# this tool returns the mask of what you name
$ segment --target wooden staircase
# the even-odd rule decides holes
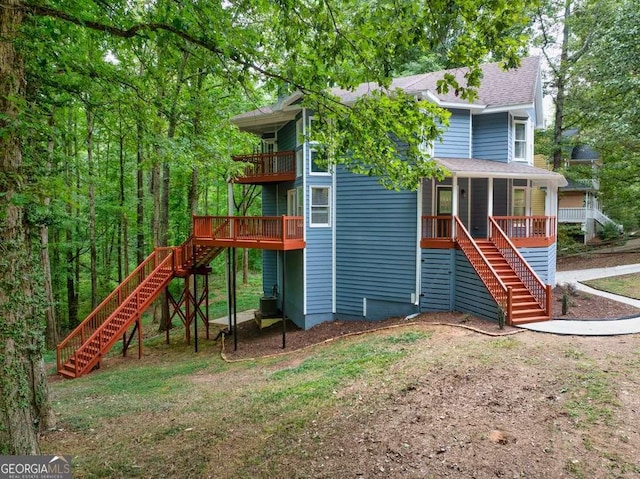
[[[455,241],[463,252],[493,298],[505,313],[507,324],[514,325],[549,320],[551,316],[551,301],[552,297],[551,286],[544,284],[521,255],[493,218],[489,218],[489,232],[488,239],[473,239],[458,217],[454,217]]]
[[[514,325],[548,320],[549,318],[544,309],[538,302],[496,246],[491,240],[476,240],[475,241],[478,247],[493,269],[498,275],[506,287],[511,290],[511,310],[510,323]]]
[[[141,316],[175,276],[185,277],[189,275],[194,268],[194,257],[196,268],[207,265],[223,250],[219,247],[203,246],[194,246],[192,236],[180,246],[175,248],[158,248],[130,275],[71,333],[57,347],[57,369],[59,374],[67,378],[77,378],[89,372],[100,364],[102,358],[125,333],[132,324],[137,323],[139,328]]]

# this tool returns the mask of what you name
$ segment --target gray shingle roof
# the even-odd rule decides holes
[[[555,181],[559,186],[563,186],[567,185],[567,180],[561,174],[544,169],[535,167],[524,163],[516,162],[507,163],[489,160],[468,158],[435,158],[436,162],[443,166],[453,174],[458,176],[508,178],[514,177],[530,179],[551,180]]]
[[[481,65],[483,74],[477,97],[475,101],[471,103],[456,96],[452,88],[445,94],[437,94],[437,82],[447,73],[453,74],[461,85],[466,86],[464,75],[469,69],[460,68],[396,78],[392,82],[390,86],[391,90],[399,88],[410,94],[428,94],[442,102],[455,105],[459,104],[461,108],[473,106],[482,107],[488,109],[531,105],[535,103],[540,73],[540,57],[528,57],[521,60],[520,68],[504,71],[497,62]],[[233,122],[245,124],[252,121],[265,122],[270,117],[274,117],[284,112],[283,106],[287,106],[291,103],[290,99],[299,98],[300,93],[295,93],[290,97],[282,99],[276,104],[259,108],[255,110],[240,114],[232,118]],[[380,90],[379,86],[374,83],[362,83],[352,91],[336,88],[330,91],[346,103],[353,102],[358,98],[374,90]]]
[[[504,71],[497,62],[486,64],[481,67],[483,74],[477,97],[473,104],[484,105],[488,108],[517,105],[534,104],[540,66],[540,57],[529,57],[522,59],[520,68]],[[468,70],[467,68],[460,68],[403,77],[394,79],[390,86],[390,91],[399,88],[410,94],[414,93],[429,92],[443,102],[456,103],[463,105],[468,105],[470,103],[457,97],[451,88],[446,94],[437,94],[437,82],[442,79],[445,73],[452,73],[461,85],[466,86],[464,75]],[[379,89],[375,83],[365,83],[360,85],[353,91],[336,88],[331,91],[345,102],[350,102],[371,91]]]

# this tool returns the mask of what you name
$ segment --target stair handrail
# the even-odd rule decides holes
[[[154,300],[157,294],[150,296],[144,303],[140,304],[140,293],[155,274],[170,265],[171,271],[174,271],[173,266],[173,248],[156,248],[155,253],[170,252],[136,288],[109,316],[74,352],[76,359],[75,363],[77,368],[79,367],[78,356],[85,349],[89,346],[96,337],[98,338],[98,347],[100,356],[118,340],[120,335],[116,334],[109,340],[103,343],[103,332],[106,326],[121,310],[127,306],[134,300],[136,311],[140,314]],[[92,366],[90,362],[81,368],[76,370],[76,377],[82,376],[88,367]],[[157,289],[159,293],[164,288],[162,287]],[[122,327],[128,327],[130,323]]]
[[[505,312],[506,319],[510,321],[512,314],[512,288],[507,287],[473,239],[458,216],[454,216],[455,226],[455,240],[486,287],[489,292],[496,302]]]
[[[146,276],[140,278],[140,274],[152,263],[157,262],[158,255],[163,253],[167,249],[163,248],[157,248],[110,294],[60,343],[56,347],[58,371],[62,366],[71,356],[73,351],[83,344],[88,336],[89,336],[107,320],[110,316],[133,292],[144,280]],[[134,287],[134,280],[138,281]],[[155,264],[151,271],[155,270]],[[63,358],[64,353],[68,353]]]
[[[489,217],[489,239],[498,249],[524,285],[547,315],[551,315],[551,286],[545,284],[531,267],[493,217]]]
[[[621,233],[623,230],[623,225],[620,224],[615,221],[602,212],[601,210],[597,209],[593,209],[594,213],[593,217],[595,218],[593,219],[603,225],[608,224],[606,223],[611,223],[616,226],[616,227]]]

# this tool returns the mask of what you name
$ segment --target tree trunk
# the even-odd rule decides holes
[[[93,154],[93,128],[94,114],[91,106],[87,104],[86,109],[86,144],[88,173],[88,177],[89,215],[90,268],[91,280],[91,300],[92,310],[96,308],[98,301],[97,276],[97,259],[96,236],[95,188],[94,180],[95,168]]]
[[[123,279],[126,274],[123,277],[123,259],[126,242],[123,243],[123,235],[126,228],[126,215],[124,207],[124,177],[125,173],[124,162],[124,137],[122,130],[121,119],[120,122],[119,149],[119,204],[120,214],[117,231],[117,246],[118,268],[118,283],[122,283]],[[125,259],[125,269],[127,262]]]
[[[38,454],[37,430],[51,426],[53,419],[48,399],[48,391],[42,353],[42,341],[43,333],[41,323],[42,305],[37,304],[34,288],[34,261],[28,239],[28,227],[24,217],[24,208],[13,197],[21,191],[22,161],[20,141],[18,135],[20,128],[18,112],[25,93],[25,75],[24,64],[14,48],[13,42],[17,35],[23,19],[23,13],[17,0],[5,0],[0,9],[0,104],[0,168],[3,173],[0,190],[4,193],[0,198],[0,283],[9,287],[0,288],[0,317],[3,323],[0,334],[0,454]]]
[[[45,294],[45,299],[47,304],[45,312],[46,328],[45,344],[48,350],[54,349],[58,341],[58,327],[55,312],[55,304],[53,294],[51,271],[51,264],[49,254],[49,230],[46,223],[40,227],[40,256]],[[47,146],[47,152],[48,156],[47,160],[46,169],[47,174],[50,175],[51,171],[51,163],[53,154],[54,144],[52,136],[50,135]],[[44,200],[45,209],[49,209],[50,199],[48,196]],[[53,128],[53,112],[50,118],[49,126]]]
[[[571,10],[572,0],[565,0],[565,4],[563,20],[563,35],[560,56],[560,63],[558,69],[558,74],[556,80],[556,85],[557,91],[555,101],[555,116],[553,136],[553,169],[558,170],[562,165],[563,153],[562,148],[564,128],[564,106],[567,93],[566,88],[569,65],[569,21],[571,14]]]
[[[137,160],[136,164],[137,172],[137,210],[136,215],[137,237],[136,260],[138,265],[142,263],[145,257],[144,213],[144,182],[143,161],[144,157],[143,152],[143,129],[142,120],[138,118],[137,129]]]

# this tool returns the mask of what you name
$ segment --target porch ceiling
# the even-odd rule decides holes
[[[517,162],[507,163],[489,160],[466,158],[435,158],[436,162],[451,172],[453,176],[464,177],[489,178],[487,177],[500,178],[524,178],[534,180],[540,180],[553,183],[559,186],[566,186],[568,183],[564,176],[558,173]]]

